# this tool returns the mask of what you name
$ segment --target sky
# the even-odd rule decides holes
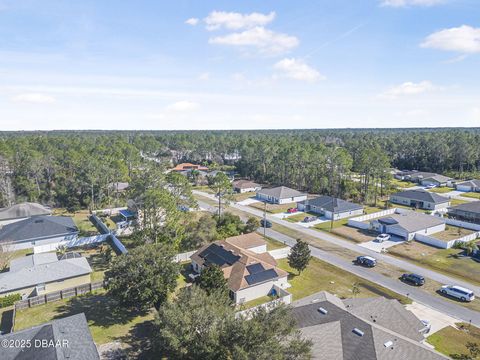
[[[76,0],[68,1],[0,0],[0,130],[105,129],[285,129],[308,128],[480,127],[480,0],[251,0],[233,1],[191,0],[162,1]]]

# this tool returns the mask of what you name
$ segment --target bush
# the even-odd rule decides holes
[[[7,307],[12,305],[16,302],[20,300],[21,300],[21,295],[17,293],[13,294],[12,294],[2,297],[0,297],[0,308]]]

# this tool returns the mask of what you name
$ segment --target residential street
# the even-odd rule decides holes
[[[348,271],[356,275],[376,283],[400,294],[405,295],[417,302],[464,321],[480,326],[480,313],[448,301],[439,296],[431,295],[421,289],[410,286],[403,283],[398,280],[387,277],[370,269],[361,267],[356,265],[352,262],[332,253],[321,250],[310,245],[312,256]],[[335,244],[362,254],[374,256],[378,260],[409,271],[419,273],[426,277],[439,282],[447,284],[455,284],[468,287],[479,294],[480,288],[458,280],[393,257],[383,254],[379,254],[329,234],[305,228],[290,222],[283,221],[277,218],[267,214],[267,219],[273,222],[309,235]],[[295,239],[271,229],[266,229],[266,235],[289,246],[293,246]],[[263,217],[263,212],[249,207],[236,204],[230,204],[231,207],[256,216]],[[218,210],[214,207],[204,202],[198,201],[199,205],[206,210],[214,212]],[[214,200],[215,196],[203,192],[193,191],[198,195],[204,196]],[[258,231],[263,233],[263,227]]]

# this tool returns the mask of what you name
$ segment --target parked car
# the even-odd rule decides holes
[[[417,286],[421,286],[425,284],[425,280],[423,276],[416,274],[413,273],[409,274],[406,273],[401,276],[401,280],[405,282],[407,282]]]
[[[391,235],[384,233],[381,234],[376,237],[376,240],[381,243],[384,241],[386,241],[390,240],[391,236]]]
[[[431,329],[431,325],[429,321],[427,320],[421,320],[421,321],[424,326],[424,328],[419,331],[424,334],[425,334],[429,333]]]
[[[304,222],[306,223],[315,221],[316,219],[317,221],[317,217],[313,216],[308,216],[304,218],[303,221]]]
[[[260,221],[260,225],[263,227],[270,228],[272,227],[272,223],[268,220],[261,219]]]
[[[356,262],[357,264],[362,265],[368,267],[372,267],[376,266],[376,262],[377,263],[375,258],[368,256],[359,256],[358,258],[357,256]]]
[[[475,299],[474,292],[471,290],[455,285],[443,285],[440,291],[442,294],[451,296],[456,298],[464,302],[469,302],[474,300]]]
[[[296,208],[290,208],[286,211],[289,213],[294,213],[298,212],[298,209]]]
[[[432,184],[428,184],[430,185],[425,186],[425,189],[432,189],[436,187],[436,185]]]

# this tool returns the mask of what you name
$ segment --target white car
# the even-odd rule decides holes
[[[425,189],[432,189],[436,187],[436,185],[432,184],[428,184],[430,185],[425,186]]]
[[[381,243],[384,241],[386,241],[390,240],[391,236],[391,235],[383,233],[379,235],[376,238],[377,241]]]
[[[451,296],[456,298],[464,302],[470,302],[474,300],[475,299],[474,292],[471,290],[455,285],[445,285],[439,290],[442,294]]]

